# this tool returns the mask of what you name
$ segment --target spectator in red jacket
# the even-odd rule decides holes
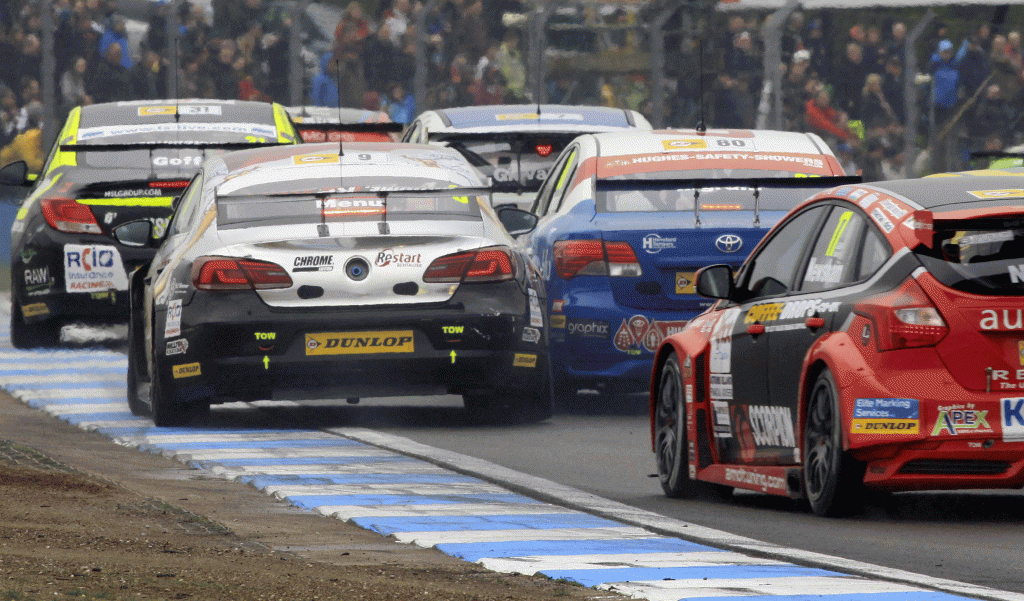
[[[847,126],[847,115],[831,106],[831,96],[827,89],[823,87],[817,93],[815,97],[808,100],[805,105],[805,117],[808,125],[817,133],[823,137],[845,142],[856,136]]]

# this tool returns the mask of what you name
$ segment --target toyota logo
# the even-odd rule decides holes
[[[715,242],[715,246],[720,252],[727,253],[733,253],[739,251],[742,247],[743,243],[741,238],[739,236],[732,234],[725,234],[718,237]]]

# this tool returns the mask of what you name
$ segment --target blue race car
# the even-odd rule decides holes
[[[600,390],[608,395],[648,391],[653,354],[663,339],[675,333],[712,303],[694,292],[695,271],[704,266],[723,262],[737,268],[763,236],[787,211],[822,188],[860,180],[847,177],[825,143],[815,134],[741,130],[704,132],[675,130],[671,131],[598,133],[579,136],[563,150],[538,194],[532,212],[539,220],[533,229],[525,214],[519,240],[539,267],[546,285],[550,328],[550,351],[556,398],[564,407],[578,404],[579,389]]]

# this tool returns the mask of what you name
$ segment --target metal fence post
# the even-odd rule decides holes
[[[915,81],[918,68],[916,45],[926,28],[935,17],[935,11],[930,7],[922,19],[918,22],[907,36],[904,51],[904,113],[906,117],[905,131],[906,141],[904,152],[904,165],[908,177],[912,176],[911,167],[918,153],[917,142],[917,124],[919,117],[917,98],[917,87]]]
[[[417,113],[427,109],[426,102],[426,85],[428,74],[428,67],[426,53],[426,44],[428,36],[426,29],[426,18],[428,14],[434,11],[438,0],[428,0],[416,16],[417,20],[417,32],[415,43],[415,70],[413,91]]]
[[[535,102],[542,103],[547,102],[547,90],[545,86],[547,37],[546,31],[547,21],[555,3],[536,4],[530,15],[528,23],[528,54],[530,61],[534,84]]]
[[[771,93],[771,120],[766,126],[771,129],[783,129],[782,106],[782,73],[779,67],[781,60],[781,33],[786,21],[799,4],[799,0],[788,0],[785,5],[767,18],[762,27],[762,37],[765,47],[763,62],[763,81],[772,83],[770,89],[766,86],[762,86],[762,94]]]
[[[656,16],[650,24],[651,67],[649,88],[651,92],[652,104],[652,125],[656,130],[664,127],[665,116],[664,112],[665,90],[664,82],[665,78],[665,35],[664,28],[669,19],[674,14],[681,8],[681,4],[676,0],[670,0],[665,7]]]
[[[53,0],[43,0],[41,4],[41,65],[40,82],[43,106],[41,146],[45,153],[52,145],[56,136],[57,126],[55,122],[57,95],[55,81],[56,74],[55,55],[55,28],[53,8]]]
[[[167,6],[168,13],[166,17],[166,34],[167,88],[169,98],[177,99],[179,94],[179,71],[180,67],[179,52],[179,42],[180,34],[179,30],[178,13],[182,0],[172,0]]]
[[[302,18],[308,4],[308,0],[299,0],[292,6],[289,36],[289,78],[290,102],[291,106],[297,106],[305,104],[305,71],[302,56],[302,45],[301,36]]]

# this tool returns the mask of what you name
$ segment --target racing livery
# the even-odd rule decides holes
[[[567,405],[582,402],[579,389],[597,389],[611,394],[585,397],[588,403],[607,402],[620,393],[646,393],[653,354],[663,339],[682,330],[687,321],[711,305],[694,292],[695,271],[703,266],[724,261],[737,269],[747,254],[784,213],[821,189],[839,182],[842,170],[825,144],[813,134],[740,130],[679,131],[583,134],[565,149],[538,195],[533,211],[540,218],[536,229],[519,239],[542,270],[549,301],[552,360],[557,397]]]
[[[1020,488],[1024,483],[1024,231],[1024,177],[1006,172],[979,171],[921,179],[837,187],[819,194],[790,213],[754,251],[734,278],[731,266],[711,265],[697,274],[697,291],[719,301],[660,345],[654,364],[651,387],[651,435],[662,486],[668,496],[686,496],[708,483],[806,499],[817,515],[839,515],[855,511],[867,488],[882,491],[975,488]]]
[[[593,132],[652,129],[650,123],[637,111],[600,107],[534,104],[461,107],[427,111],[419,115],[405,130],[402,140],[406,142],[439,144],[457,149],[491,181],[495,206],[510,204],[525,209],[529,207],[555,160],[568,143],[579,134]]]
[[[205,158],[234,148],[295,143],[296,135],[284,108],[267,103],[211,100],[110,102],[73,108],[47,160],[40,177],[19,210],[11,230],[11,339],[16,348],[58,345],[62,325],[68,321],[124,322],[127,312],[128,273],[151,260],[153,249],[125,247],[110,236],[113,229],[123,223],[144,218],[150,220],[157,236],[167,227],[173,203],[192,178]]]
[[[136,271],[130,285],[128,400],[133,413],[151,416],[158,426],[185,423],[225,400],[345,398],[423,394],[461,394],[471,417],[483,420],[539,420],[551,415],[551,401],[543,293],[536,274],[496,216],[476,171],[454,150],[423,145],[347,143],[341,156],[337,144],[325,143],[245,151],[210,159],[185,193],[150,268]],[[115,234],[130,244],[151,244],[151,222],[138,221],[121,226]]]

